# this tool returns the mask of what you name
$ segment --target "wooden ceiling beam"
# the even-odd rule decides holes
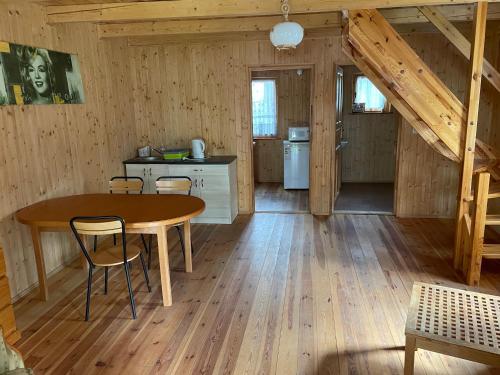
[[[419,9],[434,26],[443,33],[450,42],[468,59],[470,59],[472,46],[468,39],[437,9],[433,7],[420,7]],[[484,59],[482,73],[499,92],[500,90],[500,74],[491,63]]]
[[[201,34],[207,34],[250,32],[264,31],[269,32],[273,26],[282,20],[281,16],[263,16],[261,17],[252,17],[233,19],[228,18],[222,19],[157,21],[126,23],[104,24],[98,26],[98,29],[100,38],[128,37],[162,35]],[[339,12],[332,13],[310,14],[298,15],[294,16],[293,20],[300,23],[305,29],[311,29],[341,27],[341,17]]]
[[[209,19],[167,20],[155,21],[99,24],[98,29],[100,38],[134,37],[165,35],[220,34],[230,32],[243,33],[263,31],[268,31],[277,23],[281,21],[281,16],[262,16],[257,17]],[[418,8],[406,8],[384,9],[380,11],[388,21],[400,31],[406,25],[426,24],[430,25],[429,21]],[[325,28],[336,28],[341,26],[341,17],[340,12],[328,12],[330,13],[307,14],[293,15],[293,21],[300,23],[307,30]],[[455,5],[453,6],[440,6],[431,8],[442,14],[446,11],[446,18],[450,21],[456,22],[473,20],[473,5]],[[488,14],[488,20],[500,20],[500,2],[489,7]]]
[[[175,0],[171,1],[125,2],[94,4],[66,5],[55,5],[47,6],[48,23],[93,22],[119,22],[170,19],[222,18],[281,15],[280,7],[278,2],[263,0]],[[403,7],[414,6],[437,5],[456,4],[456,0],[395,0],[391,1],[383,0],[290,0],[291,14],[323,13],[338,11],[345,9]],[[461,3],[473,4],[476,0],[460,0]],[[500,0],[491,0],[491,2],[499,2]]]

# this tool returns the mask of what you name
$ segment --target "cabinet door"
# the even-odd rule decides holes
[[[191,195],[201,197],[201,186],[200,182],[199,173],[200,168],[196,166],[182,165],[169,165],[169,176],[185,176],[191,178],[192,184]]]
[[[159,177],[168,176],[169,174],[169,166],[165,164],[150,164],[146,166],[147,184],[145,180],[145,186],[144,193],[152,194],[156,194],[156,181]]]
[[[126,175],[129,177],[139,177],[143,179],[147,178],[146,177],[146,165],[142,164],[127,164],[126,167]]]

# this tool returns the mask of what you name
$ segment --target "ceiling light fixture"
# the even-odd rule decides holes
[[[270,33],[270,39],[272,43],[278,50],[282,50],[294,48],[302,41],[304,34],[304,30],[302,26],[296,22],[292,22],[288,21],[288,17],[289,9],[288,0],[281,0],[281,8],[284,18],[284,22],[279,23],[275,25],[272,29]]]

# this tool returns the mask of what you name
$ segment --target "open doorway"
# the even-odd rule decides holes
[[[343,95],[341,115],[337,122],[337,155],[339,166],[337,173],[338,189],[334,208],[335,212],[376,213],[394,214],[394,199],[396,167],[396,151],[399,116],[376,87],[355,66],[343,66],[341,72],[343,80]]]
[[[311,112],[311,84],[312,68],[292,68],[294,69],[252,70],[251,75],[253,146],[253,160],[255,191],[255,212],[310,212],[309,203],[309,158],[310,150],[309,135]]]

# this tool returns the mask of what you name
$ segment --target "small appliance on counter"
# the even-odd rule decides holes
[[[310,146],[309,142],[310,134],[310,129],[307,127],[289,127],[289,141],[283,141],[284,159],[284,189],[309,189],[309,156]]]
[[[192,140],[192,150],[191,154],[193,159],[203,159],[205,158],[205,154],[206,146],[204,140],[200,138],[197,138]]]

